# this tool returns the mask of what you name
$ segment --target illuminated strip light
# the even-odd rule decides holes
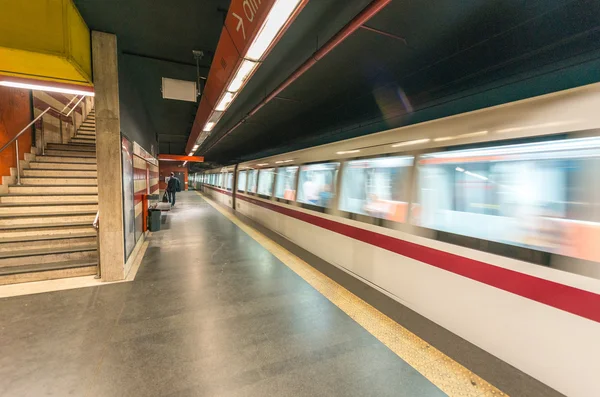
[[[483,180],[486,181],[489,179],[487,177],[468,171],[463,172],[467,175]]]
[[[531,143],[524,144],[508,145],[497,147],[444,152],[425,155],[422,157],[433,158],[474,157],[532,153],[552,151],[591,149],[600,148],[600,137],[593,137],[589,138],[583,138]]]
[[[469,171],[464,171],[466,170],[460,167],[456,167],[455,170],[457,171],[473,177],[483,180],[487,181],[488,179],[487,177],[474,173],[473,173]]]
[[[258,33],[254,38],[242,62],[238,68],[234,76],[227,89],[220,99],[214,111],[223,112],[227,110],[256,68],[268,49],[299,5],[302,0],[276,0],[269,12]],[[208,122],[203,129],[204,132],[210,132],[219,120],[218,119],[212,123]]]
[[[187,161],[184,161],[183,165],[184,167],[187,163]]]
[[[340,151],[336,152],[336,154],[340,155],[349,154],[358,153],[361,151],[357,149],[357,150]]]
[[[434,139],[435,142],[439,142],[452,140],[464,138],[469,138],[478,136],[482,136],[488,134],[489,131],[485,130],[486,131],[481,131],[470,133],[462,134],[454,136],[449,136],[437,138]]]
[[[235,93],[239,91],[245,84],[248,78],[252,73],[256,67],[257,67],[258,63],[245,59],[239,66],[234,78],[230,83],[227,90],[228,92]]]
[[[270,164],[268,163],[263,163],[259,164],[256,164],[256,166],[265,166]]]
[[[276,161],[275,164],[280,164],[292,162],[295,160],[292,159],[287,159],[289,160],[284,160]]]
[[[72,89],[49,86],[34,84],[21,83],[8,81],[0,81],[0,86],[4,86],[9,87],[43,91],[63,93],[68,94],[90,96],[95,96],[94,92]]]
[[[230,105],[235,97],[235,94],[230,92],[226,91],[221,98],[221,99],[215,108],[215,111],[222,112],[226,110]]]
[[[415,145],[425,143],[427,143],[431,141],[431,139],[417,139],[419,140],[414,140],[401,142],[391,145],[391,147],[395,148],[399,147]]]
[[[504,133],[520,131],[524,131],[542,128],[561,126],[573,124],[578,122],[581,120],[569,120],[571,121],[553,122],[545,123],[533,125],[526,126],[514,127],[502,129],[497,130],[496,133]]]
[[[214,111],[216,112],[213,112],[205,125],[203,129],[204,132],[208,132],[212,131],[212,130],[220,119],[223,113],[218,111]]]
[[[276,0],[265,20],[261,28],[247,51],[246,58],[255,61],[260,61],[267,50],[294,12],[300,3],[300,0]]]

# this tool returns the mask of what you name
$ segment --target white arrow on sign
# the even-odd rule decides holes
[[[239,31],[241,26],[244,41],[246,39],[244,26],[242,18],[234,12],[233,11],[232,15],[237,18],[239,22],[238,23],[236,29],[236,31]]]

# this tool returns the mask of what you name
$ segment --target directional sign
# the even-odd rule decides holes
[[[232,0],[225,22],[225,26],[231,37],[237,49],[240,54],[245,54],[247,48],[250,42],[258,32],[259,28],[262,24],[273,5],[276,0]]]

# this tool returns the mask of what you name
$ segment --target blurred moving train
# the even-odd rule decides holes
[[[494,107],[191,175],[192,186],[374,287],[412,309],[570,397],[600,395],[600,258],[600,83]]]

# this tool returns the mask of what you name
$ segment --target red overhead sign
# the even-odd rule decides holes
[[[232,0],[229,9],[221,35],[209,73],[203,96],[204,101],[200,103],[188,142],[186,146],[186,153],[190,152],[215,106],[226,89],[227,85],[240,64],[250,45],[258,33],[276,0]],[[301,0],[294,12],[285,25],[279,32],[278,36],[271,45],[275,43],[306,4],[309,0]]]
[[[244,54],[252,39],[258,33],[258,29],[262,24],[276,0],[232,0],[225,22],[225,26],[240,54]]]

